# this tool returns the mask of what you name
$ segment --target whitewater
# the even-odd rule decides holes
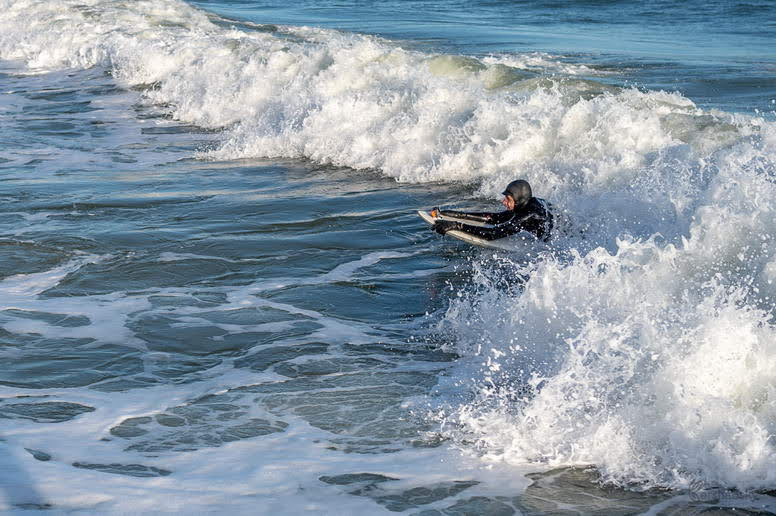
[[[173,0],[68,0],[60,2],[0,0],[0,173],[4,203],[0,225],[0,352],[7,371],[0,376],[0,509],[17,512],[107,513],[150,512],[493,514],[538,514],[560,510],[663,514],[730,508],[776,512],[776,94],[750,112],[627,80],[633,66],[604,65],[595,57],[542,50],[455,52],[396,37],[304,24],[262,23]],[[550,246],[507,253],[471,249],[435,237],[412,212],[431,205],[492,206],[505,184],[520,176],[556,207],[559,224]],[[553,506],[536,489],[552,492]]]

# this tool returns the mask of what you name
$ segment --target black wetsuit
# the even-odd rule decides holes
[[[550,203],[532,196],[525,205],[514,210],[493,213],[489,212],[462,212],[450,210],[440,210],[441,215],[454,218],[489,224],[488,226],[480,226],[468,224],[463,222],[440,220],[435,223],[433,229],[442,234],[450,230],[459,230],[486,240],[494,240],[525,231],[534,235],[539,239],[545,241],[549,239],[553,226],[553,219]]]

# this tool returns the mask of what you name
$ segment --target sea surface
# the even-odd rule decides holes
[[[640,1],[368,0],[200,0],[0,0],[0,512],[7,514],[405,514],[422,516],[540,514],[776,514],[776,4],[769,0]],[[439,206],[496,210],[503,185],[516,178],[529,179],[536,195],[553,203],[558,225],[549,245],[515,238],[513,253],[474,248],[431,232],[414,210]]]

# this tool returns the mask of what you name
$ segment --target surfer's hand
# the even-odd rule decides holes
[[[441,235],[444,235],[448,231],[455,228],[455,222],[449,221],[439,220],[441,221],[436,221],[434,225],[432,226],[432,230]]]

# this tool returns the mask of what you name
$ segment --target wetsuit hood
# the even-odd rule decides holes
[[[511,196],[515,202],[515,210],[525,207],[532,197],[532,191],[528,182],[524,180],[515,180],[508,184],[506,188],[501,194]]]

